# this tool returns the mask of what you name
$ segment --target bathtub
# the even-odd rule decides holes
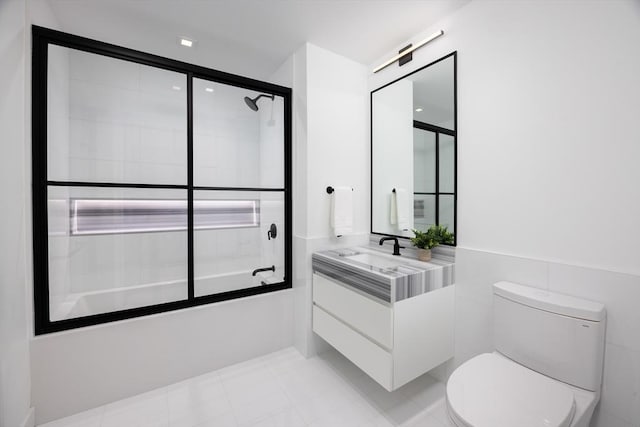
[[[161,282],[82,293],[74,293],[59,297],[51,296],[51,320],[54,321],[147,306],[182,300],[187,298],[187,288],[185,280]],[[197,278],[195,280],[195,297],[259,286],[263,284],[277,283],[280,275],[276,276],[271,271],[258,273],[255,277],[251,275],[251,271],[241,271]],[[282,271],[280,267],[277,271]]]

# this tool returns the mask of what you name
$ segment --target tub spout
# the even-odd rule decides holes
[[[265,271],[271,271],[275,272],[275,267],[273,264],[271,267],[267,267],[255,269],[252,273],[252,276],[256,276],[257,273]]]

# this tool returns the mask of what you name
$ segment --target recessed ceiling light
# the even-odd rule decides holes
[[[209,87],[208,87],[204,89],[206,90],[205,91],[210,93],[214,92],[214,89]]]
[[[182,90],[181,89],[181,87],[179,86],[174,86],[176,85],[172,86],[172,89],[178,91]]]
[[[414,110],[417,112],[422,112],[423,110],[423,108],[419,107]]]
[[[180,38],[180,44],[183,46],[188,47],[192,47],[194,42],[195,41],[185,38]]]

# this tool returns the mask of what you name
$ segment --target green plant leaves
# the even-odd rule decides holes
[[[448,244],[452,244],[454,240],[454,236],[453,233],[449,232],[446,226],[440,225],[433,225],[425,232],[413,229],[414,237],[410,239],[411,243],[418,248],[423,249],[431,249],[443,243]]]

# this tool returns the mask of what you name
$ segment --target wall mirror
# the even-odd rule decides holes
[[[444,225],[456,235],[457,126],[456,75],[457,53],[453,52],[407,75],[371,92],[372,183],[371,192],[371,233],[409,238],[413,236],[412,229],[424,231],[434,224]]]

